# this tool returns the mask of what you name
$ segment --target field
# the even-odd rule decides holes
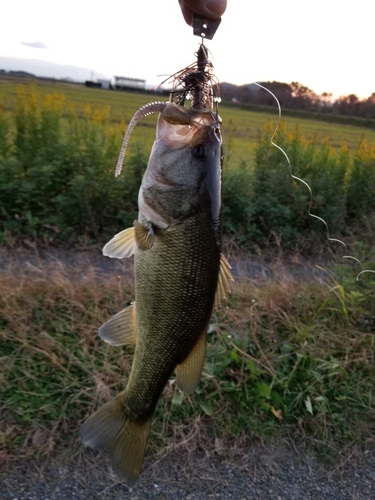
[[[125,132],[125,127],[137,109],[149,102],[166,99],[156,95],[126,93],[107,90],[88,88],[84,86],[37,80],[36,85],[37,92],[43,97],[54,92],[64,94],[66,107],[73,106],[77,113],[83,115],[87,102],[94,108],[106,106],[110,108],[109,124],[118,124]],[[279,120],[276,102],[274,112],[254,112],[223,105],[220,106],[220,114],[223,120],[223,134],[226,169],[240,164],[243,160],[251,167],[254,157],[254,146],[265,126],[269,120],[274,128]],[[356,149],[361,139],[365,138],[370,144],[375,142],[375,133],[367,128],[346,125],[332,124],[321,121],[288,117],[285,121],[286,130],[290,132],[298,128],[307,139],[315,138],[319,141],[326,140],[333,148],[338,149],[345,143],[352,152]],[[14,111],[16,100],[17,84],[24,84],[24,79],[11,81],[0,79],[0,102],[6,111]],[[141,141],[147,148],[151,148],[154,137],[155,117],[144,118],[134,132],[132,142]]]
[[[158,98],[157,96],[91,89],[81,86],[43,81],[20,86],[8,81],[0,80],[0,196],[2,204],[0,214],[0,241],[9,242],[26,238],[52,243],[102,242],[131,223],[136,218],[138,189],[155,135],[155,117],[150,116],[140,122],[133,132],[122,175],[115,180],[113,173],[126,125],[139,107]],[[229,106],[220,106],[220,112],[223,118],[224,158],[223,202],[224,208],[224,232],[242,246],[266,245],[270,240],[281,239],[285,247],[312,248],[311,241],[326,239],[326,227],[309,216],[309,210],[325,220],[336,239],[352,234],[352,240],[364,240],[371,245],[375,196],[372,186],[375,181],[375,143],[371,129],[288,117],[279,127],[275,141],[290,155],[291,169],[280,150],[270,144],[277,119],[277,113],[254,112]],[[306,181],[312,189],[312,199],[306,185],[293,181],[291,173]]]
[[[254,443],[282,439],[305,446],[329,465],[343,464],[351,456],[363,457],[375,449],[375,409],[374,390],[375,362],[374,273],[365,273],[357,280],[361,265],[349,258],[344,266],[327,242],[325,228],[319,232],[308,214],[309,194],[292,181],[284,157],[268,144],[278,113],[251,112],[221,105],[226,164],[223,184],[225,249],[237,279],[227,306],[213,315],[208,334],[207,359],[199,387],[192,396],[181,396],[172,377],[156,410],[150,441],[150,455],[156,460],[177,448],[182,458],[195,451],[226,457],[226,450],[239,450]],[[0,108],[5,139],[0,143],[0,218],[1,226],[0,315],[0,464],[5,468],[51,459],[77,461],[81,454],[79,426],[94,408],[122,390],[131,368],[132,349],[106,346],[97,336],[97,327],[135,298],[131,262],[106,263],[99,250],[104,240],[133,221],[140,180],[155,133],[155,117],[146,118],[135,130],[123,176],[114,181],[113,170],[122,135],[133,113],[144,104],[158,99],[154,96],[112,92],[59,83],[38,82],[18,93],[15,83],[0,79]],[[294,167],[313,186],[315,209],[352,244],[350,253],[361,259],[368,269],[374,269],[374,216],[375,148],[374,133],[369,129],[287,117],[278,138],[288,151]],[[312,255],[319,268],[305,258]]]

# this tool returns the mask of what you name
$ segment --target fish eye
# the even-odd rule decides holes
[[[203,144],[198,144],[194,147],[193,152],[194,159],[195,158],[199,160],[203,160],[206,159],[207,155],[207,149],[205,145]]]

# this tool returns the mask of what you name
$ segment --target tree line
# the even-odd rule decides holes
[[[368,98],[360,99],[354,94],[342,96],[335,100],[332,99],[332,93],[324,92],[320,95],[316,94],[313,90],[297,82],[293,82],[289,84],[275,81],[269,82],[258,82],[275,94],[279,101],[282,108],[287,109],[293,109],[337,115],[362,117],[368,119],[375,119],[375,91]],[[266,106],[273,106],[275,102],[273,97],[269,92],[253,83],[240,86],[228,83],[222,83],[220,86],[220,92],[221,98],[225,101],[231,101],[235,103],[241,103]]]

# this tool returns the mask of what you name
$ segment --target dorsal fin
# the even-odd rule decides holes
[[[221,254],[220,261],[220,267],[219,271],[217,288],[215,298],[215,306],[214,304],[215,309],[219,309],[225,299],[226,299],[227,295],[231,293],[229,281],[235,282],[230,270],[231,267],[225,256]]]

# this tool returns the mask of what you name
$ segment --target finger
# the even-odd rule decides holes
[[[193,12],[186,4],[184,0],[179,0],[179,2],[181,9],[183,15],[186,22],[189,26],[192,26],[192,22]]]
[[[227,0],[208,0],[204,1],[200,0],[179,0],[182,12],[186,22],[190,25],[192,25],[192,20],[193,12],[197,13],[210,19],[216,19],[220,18],[225,11],[227,4]]]

